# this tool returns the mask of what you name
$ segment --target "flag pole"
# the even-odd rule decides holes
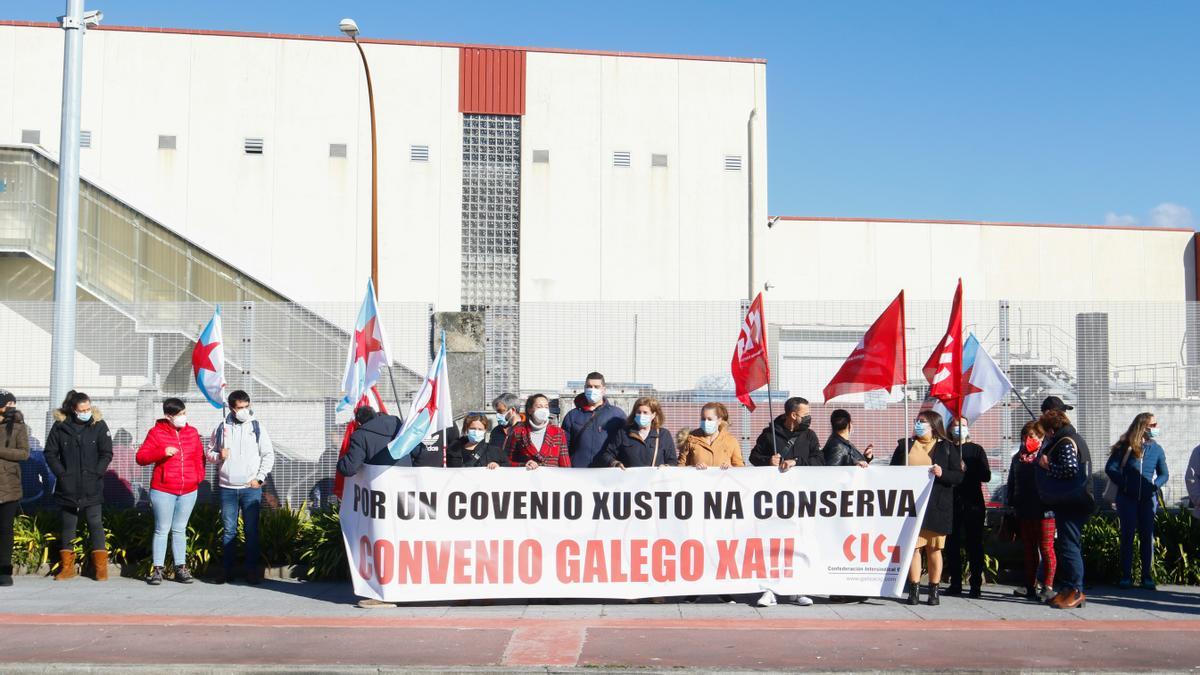
[[[907,373],[903,384],[904,414],[904,421],[902,425],[902,436],[905,441],[905,453],[904,462],[906,467],[908,464],[908,456],[911,450],[911,438],[907,431],[907,426],[910,422],[909,409],[909,402],[907,394]]]
[[[772,446],[773,450],[773,455],[778,455],[776,435],[773,428],[774,420],[772,388],[771,387],[769,375],[767,379],[768,403],[768,407],[770,418],[768,423],[768,427],[771,431]]]
[[[1027,412],[1035,422],[1038,418],[1034,413],[1020,394],[1016,387],[1012,387],[1011,392],[1016,395],[1018,399]]]
[[[400,399],[399,399],[396,385],[393,373],[393,366],[390,361],[387,366],[387,370],[391,387],[395,401],[397,417],[400,417]]]

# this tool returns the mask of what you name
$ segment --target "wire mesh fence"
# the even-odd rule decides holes
[[[707,401],[725,402],[744,455],[790,395],[811,400],[814,431],[825,440],[832,410],[843,407],[853,415],[855,444],[876,446],[876,463],[886,463],[922,404],[927,388],[920,369],[945,331],[950,302],[909,302],[905,312],[909,387],[821,402],[821,390],[887,302],[767,302],[766,313],[772,368],[771,402],[765,389],[754,394],[758,409],[751,413],[736,402],[728,367],[746,303],[732,302],[535,303],[490,306],[482,310],[485,344],[480,401],[459,401],[455,408],[481,410],[500,392],[549,394],[559,417],[570,409],[587,373],[598,370],[607,377],[610,400],[627,411],[638,395],[653,395],[663,402],[668,429],[677,433],[698,425],[700,407]],[[1036,413],[1043,397],[1056,394],[1077,406],[1071,415],[1091,446],[1097,469],[1115,440],[1139,411],[1156,413],[1172,476],[1165,493],[1171,502],[1186,494],[1181,480],[1192,447],[1200,440],[1200,383],[1197,305],[1178,303],[970,302],[964,307],[964,333],[972,333],[1012,380],[1016,391]],[[258,302],[223,307],[229,386],[250,391],[256,415],[277,448],[277,466],[267,486],[267,504],[296,506],[327,503],[338,446],[344,431],[334,414],[356,302],[305,306]],[[213,308],[201,303],[145,303],[117,310],[103,302],[80,302],[75,387],[90,394],[115,435],[115,458],[105,487],[112,504],[138,504],[146,501],[150,472],[133,461],[137,446],[159,414],[162,397],[178,395],[188,402],[190,420],[207,437],[222,415],[202,400],[191,379],[190,348]],[[44,438],[52,402],[47,399],[52,303],[0,300],[0,387],[16,392],[36,443]],[[423,303],[385,303],[379,308],[396,361],[378,388],[389,408],[405,411],[431,356],[432,311]],[[992,494],[1003,485],[1020,428],[1029,417],[1015,393],[971,425],[972,438],[987,450],[993,471]],[[212,468],[201,498],[211,499],[215,485]],[[30,502],[39,501],[36,488],[49,478],[31,481]]]

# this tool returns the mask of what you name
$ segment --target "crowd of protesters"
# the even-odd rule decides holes
[[[724,470],[750,465],[776,467],[781,473],[817,466],[870,467],[877,457],[871,444],[861,450],[853,444],[854,421],[847,410],[832,411],[829,436],[823,444],[813,430],[808,400],[791,397],[746,453],[729,428],[729,410],[719,401],[703,404],[694,428],[671,434],[660,402],[651,396],[636,399],[629,414],[607,399],[605,377],[593,371],[559,426],[552,421],[550,399],[539,393],[522,401],[508,393],[493,401],[494,415],[472,414],[411,454],[395,459],[387,447],[403,426],[401,419],[363,406],[355,411],[356,428],[335,468],[344,476],[356,475],[364,465],[473,467],[586,468],[684,467]],[[1104,496],[1092,494],[1092,453],[1067,416],[1073,408],[1052,395],[1043,402],[1040,417],[1026,424],[1010,464],[1006,492],[1012,529],[1024,544],[1024,585],[1013,594],[1063,610],[1085,606],[1081,531],[1101,500],[1115,504],[1120,524],[1121,587],[1134,586],[1132,571],[1134,537],[1140,542],[1141,586],[1153,590],[1154,517],[1159,493],[1169,476],[1154,414],[1140,413],[1112,448],[1102,467],[1110,482]],[[229,413],[212,433],[208,452],[181,399],[164,399],[161,415],[136,452],[136,464],[153,467],[148,497],[154,514],[150,584],[194,581],[187,564],[186,531],[208,463],[217,465],[224,547],[219,584],[235,577],[238,523],[245,539],[244,572],[248,583],[261,583],[258,524],[263,485],[275,462],[270,437],[252,412],[250,397],[241,390],[228,396]],[[962,595],[965,566],[968,596],[981,597],[984,575],[985,490],[992,477],[986,449],[972,441],[966,419],[945,420],[938,412],[923,410],[915,416],[911,436],[898,441],[889,464],[928,467],[934,483],[909,571],[905,602],[918,605],[925,576],[925,603],[938,606],[941,595]],[[71,391],[56,412],[44,448],[49,488],[61,512],[60,555],[56,580],[76,576],[74,541],[81,515],[87,525],[91,567],[96,581],[107,579],[108,556],[102,527],[103,479],[114,459],[114,442],[100,411],[85,393]],[[24,496],[21,465],[31,460],[30,436],[13,394],[0,390],[0,586],[12,585],[13,522]],[[1194,450],[1185,477],[1192,505],[1200,505],[1200,450]],[[756,598],[759,606],[772,606],[781,600],[769,591]],[[792,596],[781,599],[798,605],[812,605],[810,597]],[[165,566],[169,542],[174,569]],[[392,605],[366,599],[363,607]]]

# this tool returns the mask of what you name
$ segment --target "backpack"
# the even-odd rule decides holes
[[[214,451],[219,452],[223,447],[223,434],[226,423],[223,421],[219,426],[214,439]],[[261,445],[261,430],[257,419],[251,419],[252,430],[257,444]]]

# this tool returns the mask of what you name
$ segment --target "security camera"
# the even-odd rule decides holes
[[[774,225],[780,220],[780,216],[773,216],[775,217],[770,217],[767,224],[768,228],[773,228]]]
[[[86,27],[96,27],[103,19],[103,13],[99,10],[93,10],[83,13],[83,22]]]

